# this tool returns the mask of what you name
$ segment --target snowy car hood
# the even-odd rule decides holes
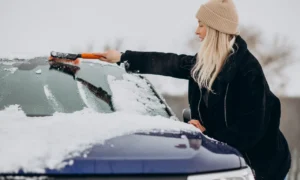
[[[24,113],[14,105],[0,112],[0,141],[1,145],[0,154],[0,174],[18,173],[33,174],[96,174],[163,173],[190,173],[225,170],[230,169],[240,168],[241,164],[238,151],[227,145],[204,136],[198,129],[191,125],[159,116],[149,116],[133,114],[124,112],[108,113],[101,113],[88,109],[71,114],[61,113],[57,113],[52,116],[46,117],[26,117]]]

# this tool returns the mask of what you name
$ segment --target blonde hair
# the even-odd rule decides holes
[[[234,52],[233,46],[236,37],[232,35],[226,34],[206,26],[207,30],[207,34],[203,41],[197,56],[197,61],[191,72],[192,72],[192,76],[197,83],[198,83],[199,87],[204,87],[211,91],[212,91],[212,87],[213,83],[222,69],[223,65],[225,64],[226,60],[229,56],[230,51]]]

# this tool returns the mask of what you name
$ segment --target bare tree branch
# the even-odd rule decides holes
[[[103,51],[111,50],[109,49],[114,49],[119,51],[123,45],[123,41],[124,43],[123,39],[119,38],[116,39],[114,44],[108,43],[105,44],[103,49],[105,50]]]

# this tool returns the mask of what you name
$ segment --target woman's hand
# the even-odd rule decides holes
[[[201,132],[203,132],[207,129],[203,126],[202,126],[198,120],[191,120],[187,123],[194,125],[196,128],[200,129]]]
[[[100,60],[111,63],[116,63],[120,61],[121,59],[121,53],[119,51],[113,50],[108,50],[108,51],[101,53],[95,53],[93,54],[101,56]]]

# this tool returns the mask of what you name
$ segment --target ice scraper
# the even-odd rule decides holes
[[[93,59],[97,60],[101,58],[102,57],[101,55],[97,55],[92,53],[83,53],[79,54],[65,53],[52,51],[49,58],[49,61],[62,62],[68,62],[74,64],[79,64],[80,62],[79,58],[86,59]]]

